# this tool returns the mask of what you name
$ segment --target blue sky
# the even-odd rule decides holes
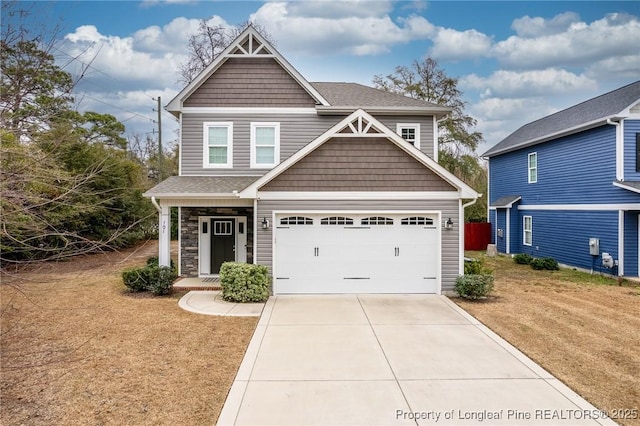
[[[478,120],[478,129],[486,136],[480,152],[496,143],[523,124],[634,81],[640,78],[640,2],[596,1],[495,2],[429,1],[298,1],[292,2],[206,1],[175,0],[171,1],[110,1],[36,2],[28,21],[31,26],[59,24],[60,45],[56,55],[69,72],[77,73],[83,63],[92,63],[78,88],[78,108],[114,114],[127,125],[127,136],[144,135],[153,129],[153,97],[161,96],[165,105],[181,88],[176,67],[186,59],[186,42],[201,18],[228,27],[251,19],[264,26],[276,42],[277,49],[310,81],[353,81],[370,85],[374,75],[391,73],[395,67],[430,56],[436,59],[449,75],[458,78],[470,114]],[[163,116],[163,132],[172,140],[178,125],[166,112]],[[69,64],[69,56],[79,58]]]

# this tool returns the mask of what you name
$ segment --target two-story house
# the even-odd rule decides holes
[[[493,241],[501,253],[526,253],[536,257],[552,257],[562,264],[621,276],[640,277],[640,80],[628,85],[527,124],[523,126],[483,154],[489,161],[489,218],[492,225]]]
[[[179,274],[184,277],[215,277],[223,261],[233,261],[263,264],[270,268],[274,293],[452,293],[456,277],[462,272],[464,200],[472,204],[480,195],[438,164],[437,123],[450,112],[448,108],[352,83],[310,83],[250,26],[165,107],[180,120],[180,175],[169,178],[146,192],[160,212],[160,264],[169,264],[170,207],[179,207]]]

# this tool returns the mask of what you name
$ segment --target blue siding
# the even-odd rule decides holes
[[[518,253],[521,251],[519,249],[522,243],[523,234],[522,229],[523,226],[521,217],[517,209],[517,203],[512,208],[508,210],[510,217],[510,253]]]
[[[506,209],[497,209],[497,218],[496,225],[497,229],[502,229],[503,231],[502,236],[497,235],[497,241],[496,243],[498,252],[506,253]]]
[[[532,211],[520,210],[520,216],[528,215],[532,216],[533,226],[532,246],[524,246],[521,240],[517,252],[527,253],[535,257],[552,257],[561,263],[586,269],[591,269],[593,260],[589,252],[589,238],[600,238],[600,253],[606,252],[618,260],[618,211]],[[595,261],[596,271],[600,270],[601,259],[599,256]],[[608,272],[618,272],[602,269]]]
[[[611,185],[615,178],[615,126],[605,125],[596,128],[520,150],[490,158],[490,185],[491,203],[503,195],[522,195],[521,205],[544,204],[634,203],[638,202],[637,194]],[[537,152],[538,182],[530,185],[528,179],[527,155],[531,152]]]
[[[640,133],[640,120],[624,120],[624,176],[626,181],[640,181],[640,172],[636,172],[636,133]]]
[[[639,255],[639,237],[638,220],[640,212],[637,211],[633,212],[625,212],[625,222],[624,245],[624,276],[638,277],[640,272],[638,269]]]
[[[491,238],[490,240],[492,244],[497,244],[496,239],[496,210],[491,209],[489,212],[488,218],[490,225],[491,223]]]

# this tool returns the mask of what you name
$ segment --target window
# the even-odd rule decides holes
[[[203,164],[203,168],[228,168],[232,167],[232,162],[233,150],[232,146],[233,124],[230,122],[205,122],[203,125],[204,141]]]
[[[532,216],[524,216],[523,219],[523,244],[527,246],[531,246],[532,244]]]
[[[433,225],[433,219],[425,217],[406,217],[408,218],[403,218],[401,221],[401,225]]]
[[[404,139],[416,147],[420,149],[420,124],[416,123],[398,123],[396,132]]]
[[[280,223],[282,225],[312,225],[313,223],[313,219],[311,218],[299,216],[293,216],[289,217],[281,218]]]
[[[251,123],[251,167],[258,168],[273,167],[279,163],[280,124],[281,123]]]
[[[533,153],[529,153],[528,156],[528,183],[536,183],[537,181],[537,153],[535,152]]]
[[[354,222],[352,218],[336,216],[331,216],[333,217],[329,217],[323,218],[321,220],[321,225],[353,225]]]
[[[393,220],[392,218],[382,217],[370,217],[366,218],[361,219],[361,225],[393,225]]]

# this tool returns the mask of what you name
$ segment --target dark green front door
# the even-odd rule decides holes
[[[221,266],[223,262],[231,261],[235,261],[235,221],[232,219],[211,219],[211,274],[218,274]]]

